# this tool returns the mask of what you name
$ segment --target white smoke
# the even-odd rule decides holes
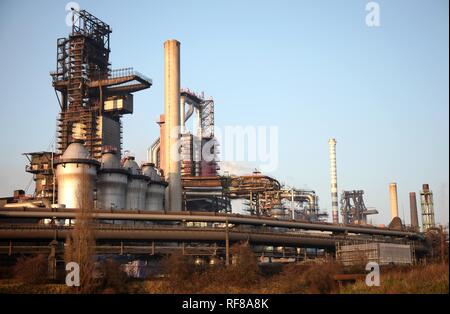
[[[435,206],[436,223],[438,224],[447,225],[449,221],[449,186],[448,182],[444,182],[446,183],[441,183],[438,188],[438,193],[435,193]]]
[[[220,174],[225,175],[225,174],[230,175],[242,175],[251,174],[255,169],[251,167],[248,163],[244,162],[225,161],[221,161],[220,164]]]

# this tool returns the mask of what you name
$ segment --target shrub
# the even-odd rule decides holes
[[[304,284],[307,288],[307,292],[312,293],[319,293],[323,294],[328,293],[332,293],[336,288],[334,278],[338,271],[338,269],[336,265],[330,263],[314,266],[307,270],[304,275]]]
[[[258,265],[257,260],[249,244],[245,243],[241,243],[232,245],[232,252],[234,263],[229,267],[224,269],[225,273],[225,278],[228,279],[228,284],[232,285],[236,285],[242,287],[249,287],[258,283],[261,278],[261,274]]]
[[[26,258],[24,257],[20,258],[14,268],[15,279],[16,278],[23,283],[30,284],[41,284],[47,282],[48,278],[48,261],[45,255],[39,255],[31,257]]]
[[[99,264],[99,271],[101,275],[100,286],[104,293],[128,293],[127,289],[128,277],[121,267],[120,263],[112,259],[108,259]]]
[[[325,263],[326,264],[304,265],[294,265],[296,264],[286,265],[280,275],[274,277],[266,292],[271,293],[330,293],[334,292],[336,288],[334,280],[334,275],[337,274],[340,269],[337,264]]]
[[[179,252],[174,252],[163,260],[163,266],[168,278],[167,282],[166,282],[169,292],[174,293],[192,293],[196,292],[196,283],[199,281],[194,278],[198,275],[193,261],[191,257],[183,254]]]

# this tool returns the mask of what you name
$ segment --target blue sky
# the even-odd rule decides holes
[[[316,189],[322,209],[331,210],[328,165],[328,138],[335,137],[337,141],[338,189],[364,189],[366,205],[377,208],[381,214],[373,218],[374,223],[387,223],[389,219],[389,202],[388,185],[392,180],[398,183],[400,216],[409,223],[409,207],[408,192],[420,190],[422,183],[429,183],[435,195],[437,222],[448,223],[449,174],[448,1],[378,1],[381,12],[380,27],[370,28],[365,25],[365,0],[333,1],[190,1],[93,1],[77,1],[82,7],[112,26],[111,44],[113,68],[131,66],[155,80],[152,89],[135,94],[135,114],[124,117],[124,148],[134,152],[139,160],[145,160],[146,149],[158,134],[159,130],[154,122],[163,109],[163,41],[174,37],[181,42],[182,86],[211,95],[215,101],[216,125],[277,125],[280,133],[279,168],[271,174],[287,184]],[[54,138],[58,106],[49,74],[56,66],[56,39],[67,35],[65,1],[2,1],[0,5],[0,87],[0,141],[2,148],[0,159],[0,195],[8,195],[15,189],[27,187],[31,177],[23,171],[27,160],[20,153],[47,149]]]

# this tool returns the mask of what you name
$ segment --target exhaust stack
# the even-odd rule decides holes
[[[164,171],[166,180],[169,184],[166,190],[165,207],[165,211],[181,211],[182,203],[181,177],[180,172],[180,159],[177,147],[180,136],[180,47],[180,43],[176,40],[167,40],[164,44],[164,98],[165,120],[164,145],[165,159]]]
[[[417,207],[416,194],[415,192],[411,192],[409,193],[410,201],[410,213],[411,225],[414,230],[419,231],[419,227],[418,216]]]
[[[328,144],[329,142],[329,148],[330,170],[331,189],[332,209],[332,215],[333,223],[335,224],[339,224],[338,207],[337,183],[337,179],[336,156],[336,141],[334,138],[330,138]]]
[[[398,217],[398,209],[397,190],[397,184],[395,183],[390,183],[389,189],[390,193],[390,199],[391,215],[391,219],[393,219],[396,217]]]

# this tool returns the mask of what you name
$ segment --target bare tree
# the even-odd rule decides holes
[[[80,268],[80,286],[77,291],[79,293],[92,293],[96,291],[96,284],[94,276],[95,268],[95,237],[93,227],[92,210],[94,205],[91,195],[93,188],[87,174],[83,174],[82,182],[83,188],[79,190],[81,195],[76,195],[80,201],[80,208],[77,210],[75,224],[74,228],[66,241],[65,258],[66,263],[71,262],[77,262]]]

